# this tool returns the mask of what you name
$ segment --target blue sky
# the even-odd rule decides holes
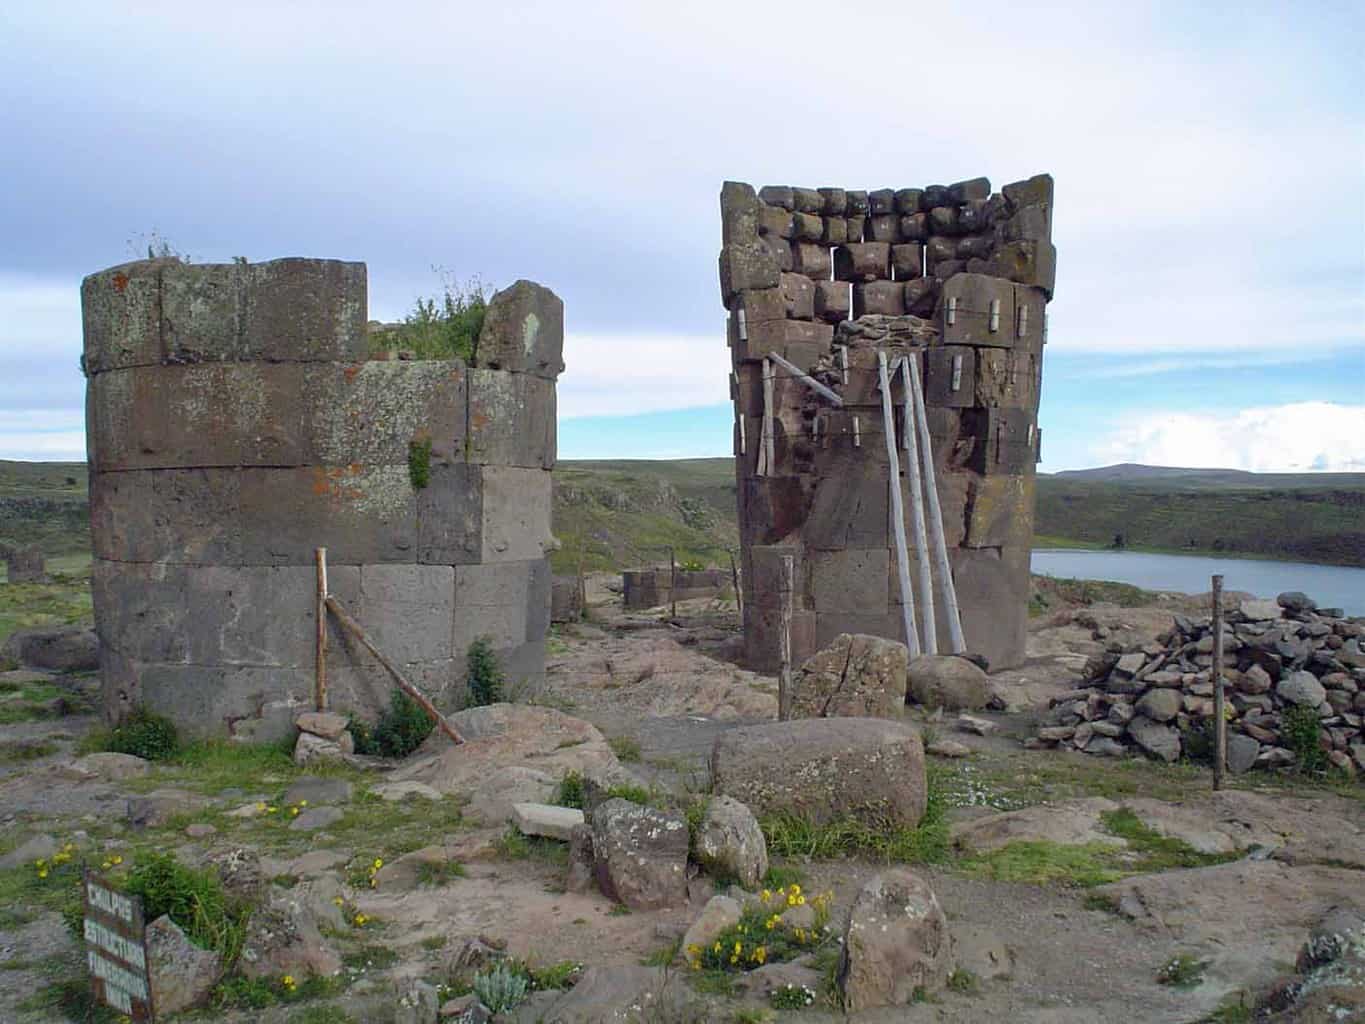
[[[1020,8],[1012,4],[845,3],[832,22],[828,3],[642,5],[638,3],[234,3],[52,3],[0,10],[0,237],[0,458],[79,458],[83,450],[78,284],[83,274],[131,258],[155,231],[197,262],[310,254],[368,261],[373,317],[391,320],[441,283],[432,265],[499,285],[524,276],[552,286],[567,302],[566,372],[560,383],[562,457],[673,457],[729,454],[726,353],[715,272],[720,181],[900,188],[987,174],[996,186],[1045,170],[1055,175],[1058,289],[1051,311],[1042,414],[1045,471],[1129,461],[1267,469],[1365,469],[1365,76],[1365,20],[1358,4],[1101,4]]]

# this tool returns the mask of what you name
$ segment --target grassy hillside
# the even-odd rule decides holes
[[[1255,474],[1232,471],[1120,466],[1038,477],[1037,533],[1040,544],[1108,547],[1121,534],[1127,547],[1225,553],[1365,567],[1365,474]],[[563,547],[552,557],[557,571],[571,572],[581,560],[587,570],[667,564],[670,545],[681,560],[728,567],[727,550],[737,545],[733,463],[727,458],[668,461],[564,461],[555,471],[555,532]],[[88,515],[85,498],[85,467],[79,463],[0,463],[0,541],[41,544],[50,557],[88,552]]]

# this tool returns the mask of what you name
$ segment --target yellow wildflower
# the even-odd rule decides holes
[[[373,862],[373,868],[377,870],[383,867],[383,860],[380,858],[376,858]]]
[[[758,946],[754,952],[754,957],[757,962],[761,964],[766,961],[766,948],[763,946]]]
[[[255,809],[259,812],[265,812],[267,809],[267,804],[264,802],[256,802]]]
[[[797,905],[802,906],[806,904],[806,899],[804,895],[797,897]]]
[[[802,890],[799,884],[794,883],[791,887],[791,892],[796,895],[801,895]]]
[[[108,870],[112,867],[112,863],[108,860],[102,861],[102,869]]]
[[[43,868],[38,871],[38,877],[41,879],[47,877],[48,873],[48,868]]]
[[[299,807],[295,806],[290,808],[290,812],[291,816],[297,816],[300,812]]]
[[[309,802],[305,799],[299,801],[298,806],[301,807],[306,807]]]
[[[729,963],[733,965],[733,964],[737,964],[738,960],[738,955],[729,957]]]
[[[719,952],[721,949],[721,945],[719,941],[716,941],[712,948],[714,952]]]
[[[761,900],[766,903],[770,899],[771,895],[771,891],[765,888],[761,894]]]
[[[354,923],[357,927],[361,927],[367,922],[368,918],[363,914],[357,914],[354,919]]]
[[[268,805],[266,808],[267,813],[271,813],[272,814],[278,812],[278,807],[274,805]]]
[[[113,865],[119,865],[123,863],[123,857],[120,855],[116,855],[111,858]]]
[[[342,906],[344,901],[342,897],[338,896],[333,899],[333,903],[338,906]]]

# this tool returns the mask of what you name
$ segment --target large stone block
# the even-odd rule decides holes
[[[794,238],[798,241],[820,242],[824,236],[824,219],[813,213],[798,212],[793,215],[793,222]]]
[[[166,362],[177,363],[236,361],[249,358],[246,337],[247,294],[251,286],[249,266],[241,263],[196,265],[167,260],[161,266],[161,312],[163,351]]]
[[[795,545],[752,545],[746,551],[746,562],[748,591],[755,606],[780,609],[782,605],[782,558],[791,556],[793,565],[792,580],[793,607],[804,607],[809,585],[809,563],[802,553],[801,548]]]
[[[360,572],[360,620],[377,644],[391,659],[402,663],[446,660],[463,653],[454,648],[455,596],[455,567],[434,565],[363,565]]]
[[[1028,550],[1006,553],[994,548],[978,549],[962,548],[949,553],[968,651],[986,656],[992,671],[1016,666],[1024,662],[1029,578],[1028,573]],[[939,632],[940,649],[947,650],[946,622]]]
[[[722,222],[722,245],[747,244],[758,238],[759,222],[759,202],[752,186],[746,183],[727,181],[722,184],[720,199]]]
[[[987,275],[958,273],[945,281],[939,298],[936,319],[942,334],[943,343],[998,347],[1011,347],[1015,340],[1014,290],[1008,281]]]
[[[844,189],[835,187],[823,187],[818,190],[824,200],[823,213],[828,216],[843,217],[847,212],[847,194]]]
[[[482,560],[484,511],[483,500],[483,467],[461,463],[432,466],[427,486],[416,491],[417,545],[417,562],[450,565],[474,564]]]
[[[951,201],[957,204],[963,204],[972,200],[986,200],[991,193],[991,187],[989,179],[985,177],[980,177],[958,182],[948,186],[948,194]]]
[[[130,562],[235,564],[241,561],[240,472],[234,469],[176,469],[94,473],[90,477],[90,517],[95,557]]]
[[[758,244],[763,247],[777,264],[781,272],[790,272],[792,268],[792,251],[790,242],[780,237],[773,235],[759,235]]]
[[[482,480],[483,503],[481,561],[485,563],[504,562],[522,562],[544,558],[554,543],[550,531],[552,496],[551,474],[544,470],[490,465],[483,467]]]
[[[841,281],[860,282],[890,279],[890,262],[891,246],[883,242],[847,243],[836,248],[833,253],[833,263],[834,277]]]
[[[95,470],[126,469],[224,467],[244,465],[296,466],[310,461],[310,430],[300,398],[309,369],[303,365],[271,366],[261,363],[206,363],[198,364],[134,367],[97,374],[88,383],[92,466]]]
[[[188,663],[189,645],[185,625],[187,610],[187,567],[158,564],[119,563],[97,558],[92,562],[91,587],[96,631],[100,638],[101,650],[113,650],[127,659],[147,662]]]
[[[865,236],[868,242],[882,243],[890,245],[903,241],[900,231],[901,216],[892,213],[881,215],[873,215],[866,219]]]
[[[990,261],[990,274],[1025,285],[1036,286],[1050,299],[1054,291],[1056,267],[1056,248],[1050,241],[1026,239],[1007,243],[999,247]]]
[[[924,272],[923,259],[923,247],[918,241],[906,244],[898,244],[891,247],[891,261],[894,278],[899,281],[903,281],[922,277]]]
[[[525,637],[528,642],[537,642],[545,640],[549,632],[552,616],[552,592],[556,583],[548,557],[531,562],[527,593],[526,633]],[[569,582],[573,583],[576,589],[577,581],[570,578]]]
[[[1015,285],[1015,321],[1014,326],[1017,348],[1036,353],[1041,353],[1045,338],[1047,296],[1041,289],[1024,285]]]
[[[745,245],[734,244],[723,247],[718,260],[721,293],[724,304],[730,308],[744,291],[776,287],[779,282],[779,262],[767,248],[756,241]]]
[[[306,428],[311,434],[310,455],[305,464],[346,465],[408,465],[412,443],[430,441],[433,462],[451,462],[463,458],[467,412],[467,369],[458,359],[425,361],[371,361],[355,364],[332,364],[309,369],[299,397],[294,401],[307,412]]]
[[[851,286],[842,280],[816,282],[814,288],[814,312],[816,317],[828,323],[836,324],[849,318],[851,311]]]
[[[184,614],[183,623],[189,664],[209,666],[310,667],[315,662],[316,581],[314,568],[306,566],[270,567],[260,566],[182,566]]]
[[[905,298],[904,283],[897,281],[874,281],[866,283],[861,283],[853,285],[853,318],[869,315],[901,316],[905,314]]]
[[[857,614],[871,613],[884,614],[888,605],[888,593],[886,582],[888,577],[889,553],[886,547],[812,551],[809,557],[814,605],[817,611]]]
[[[814,242],[799,242],[793,245],[793,271],[802,274],[815,280],[830,280],[832,270],[831,251],[827,246]]]
[[[997,547],[1027,547],[1032,539],[1034,496],[1034,476],[1030,474],[1017,475],[1001,475],[973,478],[969,490],[966,512],[966,530],[963,545],[972,548]]]
[[[150,710],[173,719],[184,732],[204,736],[229,734],[237,722],[258,717],[266,704],[293,703],[302,707],[311,699],[314,670],[281,667],[175,665],[148,663],[136,666],[141,703]]]
[[[528,280],[520,280],[495,293],[488,302],[476,349],[476,361],[480,367],[532,374],[553,380],[563,371],[564,308],[562,300],[550,289]]]
[[[481,636],[487,636],[495,650],[519,647],[526,642],[529,598],[535,566],[531,561],[480,565],[456,566],[453,647],[456,658],[463,658],[470,643]]]
[[[976,350],[973,404],[980,407],[1030,408],[1033,394],[1033,385],[1036,374],[1036,354],[1022,349],[1003,349],[981,348]]]
[[[807,276],[796,274],[782,274],[780,281],[786,305],[786,313],[788,318],[802,320],[811,320],[814,315],[815,285]]]
[[[1050,209],[1053,202],[1054,181],[1049,174],[1040,174],[1025,180],[1008,184],[1002,187],[1002,193],[1013,210],[1032,205],[1044,205]]]
[[[1034,463],[1035,431],[1031,413],[1023,409],[992,408],[973,410],[964,416],[964,432],[973,438],[974,442],[967,465],[974,471],[983,475],[1020,474],[1028,471]]]
[[[975,404],[974,384],[976,373],[977,350],[967,346],[948,345],[931,347],[925,353],[925,374],[923,383],[926,406],[951,407],[969,407]]]
[[[822,473],[816,485],[803,535],[808,548],[814,551],[838,551],[850,548],[873,549],[888,546],[889,496],[886,464],[876,465],[857,457],[854,452],[830,466],[831,471]]]
[[[468,396],[469,408],[465,459],[472,463],[506,466],[552,468],[556,458],[556,395],[554,382],[537,376],[487,369],[468,371]]]
[[[848,241],[848,219],[843,217],[824,217],[823,222],[823,230],[820,240],[823,244],[831,246],[843,244]]]
[[[771,544],[780,542],[800,529],[806,518],[809,502],[805,480],[796,476],[746,477],[740,479],[738,497],[741,513],[740,522],[743,544]],[[756,443],[751,443],[750,450],[756,452]]]
[[[764,203],[781,208],[789,212],[795,210],[795,200],[794,191],[791,186],[774,186],[770,185],[761,187],[758,193],[759,197]]]
[[[794,223],[791,211],[778,206],[762,204],[759,208],[757,217],[758,229],[762,235],[776,237],[782,239],[791,239],[794,233]]]
[[[84,345],[82,364],[86,374],[91,375],[111,369],[160,363],[162,356],[160,310],[160,267],[164,261],[148,260],[116,266],[85,277],[81,286]]]
[[[248,564],[312,564],[316,547],[327,547],[332,562],[361,564],[417,561],[416,497],[407,466],[356,466],[273,469],[256,468],[241,470],[242,558]]]

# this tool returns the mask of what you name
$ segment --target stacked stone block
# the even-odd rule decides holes
[[[555,461],[555,378],[562,369],[562,303],[550,291],[521,281],[492,298],[475,361],[377,361],[368,359],[366,269],[361,263],[286,258],[261,264],[191,265],[172,260],[140,261],[93,274],[83,282],[94,607],[101,644],[105,713],[112,721],[140,703],[200,733],[256,734],[313,700],[315,605],[314,549],[328,548],[330,590],[416,683],[449,707],[462,696],[466,648],[477,636],[490,635],[511,679],[533,682],[542,675],[549,615],[550,471]],[[376,662],[333,624],[329,660],[329,700],[334,708],[370,713],[386,702],[392,685]]]
[[[718,597],[733,585],[730,571],[718,569],[688,570],[648,569],[624,571],[622,575],[623,589],[623,605],[626,610],[641,610],[666,605],[673,601]]]
[[[1040,175],[993,192],[986,178],[924,188],[857,190],[725,184],[721,191],[722,243],[719,270],[732,363],[738,510],[743,551],[746,654],[755,667],[772,668],[778,662],[782,555],[794,555],[793,656],[798,662],[846,631],[903,639],[877,351],[917,359],[923,382],[946,539],[968,647],[1001,669],[1023,661],[1033,507],[1033,476],[1041,439],[1036,427],[1046,306],[1053,292],[1056,255],[1051,240],[1052,178]],[[764,403],[762,360],[773,352],[841,394],[845,406],[837,409],[781,368],[773,381],[773,461],[760,475]],[[893,383],[898,451],[904,441],[901,383]],[[949,650],[945,616],[937,617],[940,650]]]

